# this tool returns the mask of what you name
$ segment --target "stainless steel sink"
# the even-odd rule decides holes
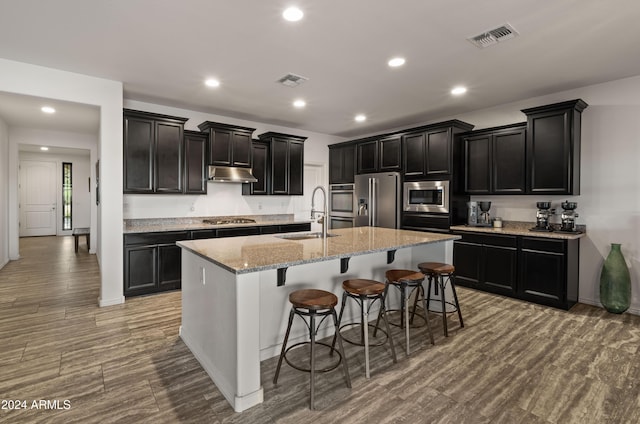
[[[275,237],[287,240],[300,240],[315,239],[322,238],[322,232],[313,232],[311,233],[293,233],[289,234],[275,235]],[[337,234],[327,234],[327,237],[333,237],[338,236]]]

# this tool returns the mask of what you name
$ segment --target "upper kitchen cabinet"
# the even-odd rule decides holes
[[[268,143],[257,140],[254,139],[252,143],[252,175],[258,180],[253,183],[243,183],[242,192],[245,195],[264,195],[269,194],[270,180],[271,182],[269,173],[270,167],[269,163],[270,159],[270,147]]]
[[[580,194],[580,148],[581,126],[581,113],[588,105],[580,99],[545,106],[521,110],[527,115],[528,130],[526,141],[527,169],[528,180],[527,185],[527,191],[532,194],[559,194],[576,195]]]
[[[251,167],[252,139],[252,134],[256,129],[231,125],[209,121],[206,121],[197,126],[200,130],[209,134],[209,165],[241,167]]]
[[[349,144],[345,145],[329,145],[329,180],[330,184],[337,184],[354,183],[355,167],[355,144]]]
[[[183,175],[183,149],[184,123],[189,119],[126,109],[123,112],[124,123],[123,128],[124,193],[182,193],[184,188]]]
[[[253,143],[254,154],[258,153],[257,162],[254,156],[254,166],[257,170],[255,175],[259,182],[243,184],[243,194],[299,195],[303,195],[304,147],[305,137],[273,132],[268,132],[258,136],[259,143]],[[260,162],[267,158],[266,164]],[[264,193],[263,185],[267,186]]]
[[[184,193],[189,194],[207,194],[207,170],[208,160],[207,151],[208,137],[206,133],[194,131],[184,130],[184,155],[185,159],[184,166]]]
[[[502,127],[490,128],[461,135],[464,152],[464,191],[468,194],[524,194],[526,190],[526,178],[525,145],[526,123]]]
[[[402,139],[400,135],[393,135],[374,140],[361,141],[356,144],[357,168],[357,173],[361,174],[390,171],[397,171],[401,170],[402,164]]]
[[[428,126],[411,131],[403,136],[404,175],[407,180],[429,178],[447,178],[454,173],[454,166],[460,163],[457,159],[459,146],[455,145],[453,141],[455,136],[460,133],[471,130],[473,126],[461,121],[454,120]]]

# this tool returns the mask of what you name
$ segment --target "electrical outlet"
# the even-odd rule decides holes
[[[204,286],[206,283],[205,273],[205,269],[204,267],[200,267],[201,274],[200,277],[200,281]]]

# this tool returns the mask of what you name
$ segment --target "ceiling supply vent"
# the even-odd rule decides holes
[[[508,23],[501,26],[484,32],[478,35],[468,38],[467,40],[477,47],[481,49],[498,43],[504,41],[514,38],[520,34]]]
[[[290,87],[295,87],[309,80],[309,78],[291,73],[290,73],[275,81],[285,86]]]

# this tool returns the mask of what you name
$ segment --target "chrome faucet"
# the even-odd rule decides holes
[[[314,219],[316,214],[321,213],[322,215],[321,221],[322,225],[322,237],[326,239],[327,237],[327,222],[328,216],[327,218],[328,208],[328,200],[326,191],[323,186],[318,186],[314,188],[312,193],[311,216],[312,221]],[[323,194],[323,211],[316,211],[314,204],[315,194],[319,189]]]

